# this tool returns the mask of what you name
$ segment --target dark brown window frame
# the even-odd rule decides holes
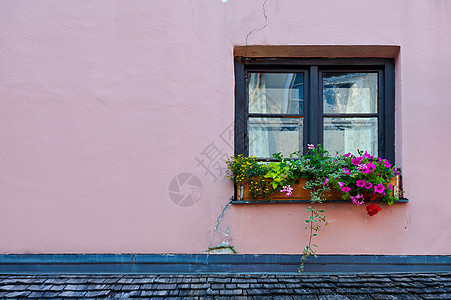
[[[337,58],[333,59],[321,58],[317,59],[305,58],[263,58],[235,57],[235,155],[241,154],[248,155],[249,146],[247,125],[249,117],[258,116],[254,114],[249,114],[248,103],[247,77],[249,72],[304,72],[305,76],[304,99],[304,133],[303,152],[307,151],[307,143],[318,144],[323,144],[323,116],[332,116],[332,114],[323,114],[321,79],[321,72],[348,71],[379,72],[378,101],[379,109],[377,114],[346,114],[346,117],[357,116],[361,117],[378,115],[378,155],[389,160],[393,165],[395,161],[395,86],[394,59],[390,58]],[[277,115],[283,117],[290,117],[290,115]]]

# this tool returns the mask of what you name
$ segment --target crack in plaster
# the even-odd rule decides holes
[[[230,230],[229,226],[225,232],[219,229],[220,224],[225,215],[225,214],[227,210],[231,205],[233,200],[233,196],[224,208],[221,214],[218,216],[216,225],[210,239],[210,241],[208,245],[208,249],[212,248],[212,244],[215,234],[218,233],[222,234],[225,238],[225,241],[215,246],[216,247],[222,247],[222,246],[226,247],[230,246],[229,242],[230,236],[229,237]]]
[[[267,27],[268,23],[268,17],[266,13],[266,8],[267,0],[265,0],[262,6],[264,18],[265,18],[265,25],[259,28],[255,28],[249,32],[246,36],[246,40],[245,44],[247,47],[248,43],[248,39],[251,34],[255,32],[256,33],[257,33],[263,29]]]

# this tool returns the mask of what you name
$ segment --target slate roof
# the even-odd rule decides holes
[[[229,274],[219,275],[215,274],[155,275],[111,275],[107,274],[101,275],[0,275],[0,299],[20,298],[25,299],[72,299],[76,298],[89,299],[220,299],[270,299],[355,300],[390,299],[451,299],[451,273],[440,273],[426,274],[411,273],[407,274],[355,274],[333,275],[295,275]]]

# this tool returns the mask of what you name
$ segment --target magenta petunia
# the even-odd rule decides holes
[[[386,167],[387,168],[391,168],[391,164],[386,160],[384,160],[384,164]]]
[[[350,157],[351,155],[351,153],[347,153],[342,156],[346,157]]]
[[[367,164],[362,164],[360,165],[356,168],[362,172],[362,173],[367,174],[369,173],[370,169],[369,169]]]
[[[355,157],[353,158],[352,159],[352,164],[358,166],[356,165],[360,165],[362,163],[363,159],[363,157]]]
[[[392,191],[394,187],[393,186],[390,182],[388,186]]]
[[[379,184],[374,187],[375,192],[378,193],[383,193],[385,188],[382,183]]]
[[[365,180],[361,179],[362,180],[357,180],[356,182],[356,186],[359,187],[364,187],[366,183]]]
[[[371,162],[370,161],[367,165],[367,167],[369,170],[369,172],[374,172],[375,168],[376,170],[376,165]]]
[[[371,182],[367,182],[364,187],[367,189],[369,189],[373,187],[373,184]]]
[[[324,186],[328,183],[329,179],[327,178],[326,178],[323,183],[323,187]]]
[[[342,187],[346,184],[342,182],[338,182],[338,184],[341,188]]]
[[[307,145],[309,150],[315,150],[315,146],[313,144],[309,144]]]
[[[342,186],[341,191],[346,193],[350,191],[352,189],[348,187],[343,187]]]
[[[366,150],[363,156],[363,157],[368,159],[371,160],[373,159],[373,155],[372,157],[371,155],[367,153],[367,152]]]
[[[344,168],[343,170],[344,174],[349,175],[351,173],[349,169],[348,168]]]

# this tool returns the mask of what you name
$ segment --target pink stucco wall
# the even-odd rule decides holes
[[[200,253],[223,238],[218,235],[210,242],[217,218],[233,193],[232,184],[220,178],[216,180],[197,163],[203,151],[215,147],[223,154],[232,154],[228,132],[234,116],[233,45],[251,45],[398,45],[402,48],[396,62],[396,154],[404,172],[404,184],[410,203],[384,207],[379,215],[369,218],[362,209],[349,204],[325,204],[330,224],[318,237],[319,253],[368,254],[451,254],[451,204],[449,200],[451,157],[448,152],[451,147],[451,75],[451,3],[447,1],[363,1],[359,0],[289,1],[260,0],[122,1],[28,1],[6,0],[0,2],[0,253]],[[306,243],[307,234],[304,230],[305,204],[278,205],[231,205],[219,226],[222,231],[229,229],[230,243],[241,253],[299,253]],[[203,189],[199,202],[189,207],[180,207],[170,200],[168,191],[171,180],[180,173],[192,173],[200,179]]]

